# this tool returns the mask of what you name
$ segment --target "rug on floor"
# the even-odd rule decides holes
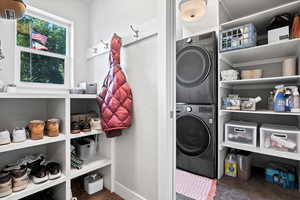
[[[178,193],[177,198],[177,199],[181,199],[186,200],[184,199],[203,200],[213,200],[215,196],[216,192],[216,187],[217,181],[215,180],[199,176],[180,170],[176,169],[176,192]]]

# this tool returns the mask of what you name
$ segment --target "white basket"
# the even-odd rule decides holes
[[[231,121],[225,124],[225,143],[228,144],[238,144],[252,147],[256,147],[257,145],[257,130],[258,124],[256,123],[245,122],[239,121]]]
[[[269,124],[265,124],[261,126],[260,131],[260,145],[261,149],[279,151],[293,153],[299,153],[300,135],[300,129],[294,126],[285,126]]]

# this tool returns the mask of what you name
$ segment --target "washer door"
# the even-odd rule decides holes
[[[178,83],[185,87],[194,87],[199,85],[203,82],[205,81],[209,74],[211,69],[211,59],[208,51],[200,47],[194,46],[189,46],[182,49],[182,50],[177,53],[177,66],[176,64],[177,72],[177,83]]]
[[[211,137],[210,131],[208,127],[204,121],[198,117],[193,115],[185,115],[178,118],[177,119],[177,129],[176,127],[177,135],[177,148],[183,153],[189,156],[198,156],[205,152],[207,149],[210,143]]]

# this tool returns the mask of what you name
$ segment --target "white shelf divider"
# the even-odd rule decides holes
[[[96,155],[94,159],[86,163],[82,166],[82,169],[71,169],[71,177],[69,178],[73,179],[78,177],[89,173],[96,170],[106,167],[111,165],[111,161],[108,159],[100,155]]]
[[[99,130],[99,131],[97,130],[93,130],[89,132],[81,132],[77,134],[70,134],[70,138],[72,139],[76,139],[78,138],[90,136],[103,134],[104,132]]]
[[[229,86],[244,85],[261,84],[278,83],[282,83],[299,82],[300,80],[300,75],[295,75],[297,76],[289,76],[271,77],[267,78],[249,79],[240,80],[226,81],[221,81],[221,86]]]
[[[225,109],[221,110],[222,112],[227,113],[242,113],[253,114],[257,114],[274,115],[279,115],[296,116],[300,116],[300,113],[284,112],[277,112],[266,110],[249,111],[239,110],[223,110]]]
[[[300,38],[295,39],[287,40],[286,40],[273,43],[269,44],[262,45],[254,47],[237,50],[235,50],[224,52],[221,53],[221,59],[223,58],[233,65],[233,64],[238,65],[238,63],[243,63],[256,60],[260,60],[283,57],[288,57],[297,56],[297,53],[299,49],[300,43]]]
[[[47,182],[40,184],[35,184],[31,182],[27,187],[25,190],[15,193],[12,194],[6,197],[0,199],[3,200],[18,200],[22,198],[26,197],[41,191],[45,190],[63,183],[66,181],[66,178],[63,174],[61,177],[55,180],[48,180]]]
[[[240,150],[249,151],[255,153],[263,154],[271,156],[278,157],[295,160],[300,161],[300,154],[298,153],[284,152],[272,150],[263,150],[259,147],[248,147],[244,145],[240,144],[229,144],[223,143],[223,146],[226,147],[232,148]]]
[[[70,98],[73,99],[96,99],[97,95],[95,94],[70,94]]]
[[[44,136],[44,138],[39,140],[37,140],[27,139],[26,141],[19,143],[12,143],[5,145],[1,145],[0,148],[0,153],[2,153],[10,151],[33,147],[48,144],[55,143],[65,141],[66,137],[65,138],[65,134],[60,134],[60,135],[56,137],[52,137]]]

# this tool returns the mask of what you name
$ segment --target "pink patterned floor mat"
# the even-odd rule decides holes
[[[180,170],[176,169],[176,192],[187,197],[197,200],[213,200],[216,194],[216,187],[217,181],[215,180],[199,176]]]

